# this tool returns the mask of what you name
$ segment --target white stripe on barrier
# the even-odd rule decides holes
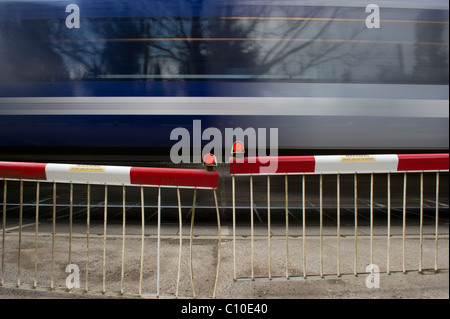
[[[45,169],[46,175],[48,181],[65,182],[83,183],[98,184],[121,185],[126,185],[130,184],[130,173],[131,167],[110,166],[90,165],[53,164],[47,164]]]
[[[345,155],[341,156],[315,156],[315,174],[333,174],[362,173],[385,172],[393,172],[397,171],[398,163],[398,155]]]

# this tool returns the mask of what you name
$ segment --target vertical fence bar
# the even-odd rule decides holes
[[[217,219],[218,227],[218,247],[217,260],[218,258],[217,264],[216,275],[214,289],[213,294],[213,298],[216,298],[216,293],[218,285],[219,274],[220,270],[221,249],[221,231],[220,216],[218,203],[216,189],[213,190],[214,195],[216,210]]]
[[[423,247],[423,172],[421,172],[420,175],[420,237],[419,256],[419,272],[422,272],[422,267]]]
[[[73,185],[71,181],[70,183],[69,203],[69,258],[68,262],[69,266],[72,262],[72,233],[73,213]]]
[[[23,208],[23,182],[21,179],[20,184],[19,213],[19,237],[18,258],[18,263],[17,268],[18,266],[17,283],[17,287],[20,287],[21,281],[21,261],[22,231]]]
[[[107,222],[108,202],[108,185],[105,184],[104,205],[104,215],[103,236],[103,275],[102,292],[105,293],[106,291],[106,250],[107,230]]]
[[[235,175],[232,175],[232,207],[233,205],[232,211],[233,217],[232,215],[233,221],[233,279],[235,282],[237,278],[236,269],[236,217],[235,188]]]
[[[357,175],[355,172],[354,177],[354,214],[355,212],[354,221],[355,226],[354,241],[354,275],[357,276],[357,242],[358,234],[357,236],[358,222],[358,216],[357,193]]]
[[[323,279],[324,274],[323,269],[323,176],[324,175],[320,174],[320,185],[319,198],[320,204],[319,202],[320,208],[319,206],[320,214],[320,275]]]
[[[144,256],[145,226],[145,222],[144,195],[144,191],[143,186],[140,187],[141,205],[141,254],[140,267],[139,288],[139,295],[142,295],[142,288],[143,276],[144,260]]]
[[[192,252],[193,244],[193,230],[195,214],[196,202],[196,198],[197,190],[195,187],[194,192],[193,199],[193,203],[191,217],[190,237],[190,269],[191,281],[191,285],[194,299],[195,298],[196,298],[194,282],[193,263],[193,256]]]
[[[337,177],[337,276],[340,277],[340,175],[338,172]]]
[[[270,200],[270,175],[267,175],[267,196],[268,216],[268,264],[269,262],[268,268],[268,272],[269,280],[272,280],[271,271],[271,210],[270,205],[271,207]]]
[[[4,179],[3,201],[3,206],[2,227],[2,260],[1,281],[1,285],[4,285],[5,278],[4,276],[5,270],[4,272],[5,264],[5,248],[6,232],[5,227],[6,229],[6,211],[7,191],[7,181],[8,180]]]
[[[89,247],[90,241],[90,185],[88,182],[87,187],[87,207],[86,228],[86,284],[85,291],[88,292],[89,290],[89,253],[90,245]]]
[[[407,173],[404,173],[403,198],[403,217],[402,238],[403,242],[402,257],[402,263],[403,273],[406,273],[406,198],[407,178]]]
[[[182,240],[183,234],[182,213],[181,204],[180,191],[178,187],[177,188],[177,201],[178,205],[179,225],[179,250],[178,271],[177,278],[176,293],[176,297],[180,296],[179,295],[179,286],[181,274],[182,251]]]
[[[254,176],[250,175],[250,207],[251,235],[251,279],[254,280],[254,228],[253,209],[253,177]]]
[[[303,173],[302,178],[302,232],[303,240],[302,238],[303,250],[303,276],[306,280],[306,217],[305,196],[305,176]]]
[[[391,185],[391,176],[390,171],[387,176],[387,215],[388,213],[387,220],[387,274],[390,274],[390,247],[391,241],[390,243],[391,233]]]
[[[160,278],[161,258],[161,187],[158,187],[158,215],[157,236],[157,297],[161,296],[160,295]]]
[[[439,234],[438,236],[439,230],[438,231],[439,223],[439,172],[436,172],[436,211],[435,230],[435,270],[437,273],[438,269],[438,240]]]
[[[373,213],[374,213],[373,209],[374,205],[373,200],[374,177],[374,173],[371,173],[370,188],[370,263],[371,267],[370,268],[372,274],[373,272],[373,217],[374,219]]]
[[[289,239],[289,219],[288,200],[288,176],[286,173],[285,178],[285,209],[286,229],[286,270],[285,268],[286,274],[286,279],[289,279],[289,245],[288,247]]]
[[[55,247],[55,242],[56,222],[56,182],[53,182],[53,201],[52,222],[52,247],[51,268],[51,283],[50,285],[51,289],[54,289],[54,267]]]
[[[41,182],[37,181],[36,188],[36,198],[35,219],[35,250],[34,263],[35,261],[34,268],[34,278],[33,287],[36,288],[37,286],[37,265],[38,259],[37,255],[38,245],[38,232],[39,212],[39,204],[40,198],[39,200],[40,190],[40,183]]]
[[[122,253],[121,274],[121,278],[120,293],[123,294],[124,292],[124,285],[125,265],[125,250],[126,230],[126,190],[124,185],[122,185],[122,237]]]

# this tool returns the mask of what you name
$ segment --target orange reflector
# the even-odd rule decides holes
[[[216,159],[214,155],[210,154],[207,154],[204,158],[204,163],[207,165],[214,165],[216,163]]]
[[[243,151],[244,147],[243,143],[238,141],[233,144],[233,151],[236,153],[241,153]]]

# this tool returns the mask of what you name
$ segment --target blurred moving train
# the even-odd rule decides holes
[[[449,5],[447,0],[381,0],[376,2],[379,7],[379,28],[369,28],[366,22],[369,16],[366,1],[300,0],[67,0],[0,0],[0,160],[43,160],[98,161],[142,158],[146,161],[167,156],[175,141],[170,139],[171,131],[180,126],[192,131],[193,120],[201,120],[202,127],[227,128],[277,128],[279,154],[304,154],[431,152],[449,152]]]

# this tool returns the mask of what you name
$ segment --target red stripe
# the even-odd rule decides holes
[[[10,178],[23,179],[42,180],[46,180],[45,168],[47,164],[43,163],[32,163],[10,162],[0,162],[0,178]]]
[[[445,154],[402,154],[398,155],[399,160],[398,167],[397,171],[416,171],[439,170],[449,170],[449,153]]]
[[[283,156],[281,157],[252,157],[244,158],[242,162],[236,162],[239,160],[230,159],[230,174],[248,174],[271,173],[313,173],[315,170],[315,156]],[[276,171],[263,172],[264,169],[269,169],[269,167],[276,167]]]
[[[132,167],[130,173],[130,180],[131,184],[165,185],[166,186],[179,186],[202,187],[218,187],[218,171],[210,171],[191,169],[174,169],[134,167]]]

